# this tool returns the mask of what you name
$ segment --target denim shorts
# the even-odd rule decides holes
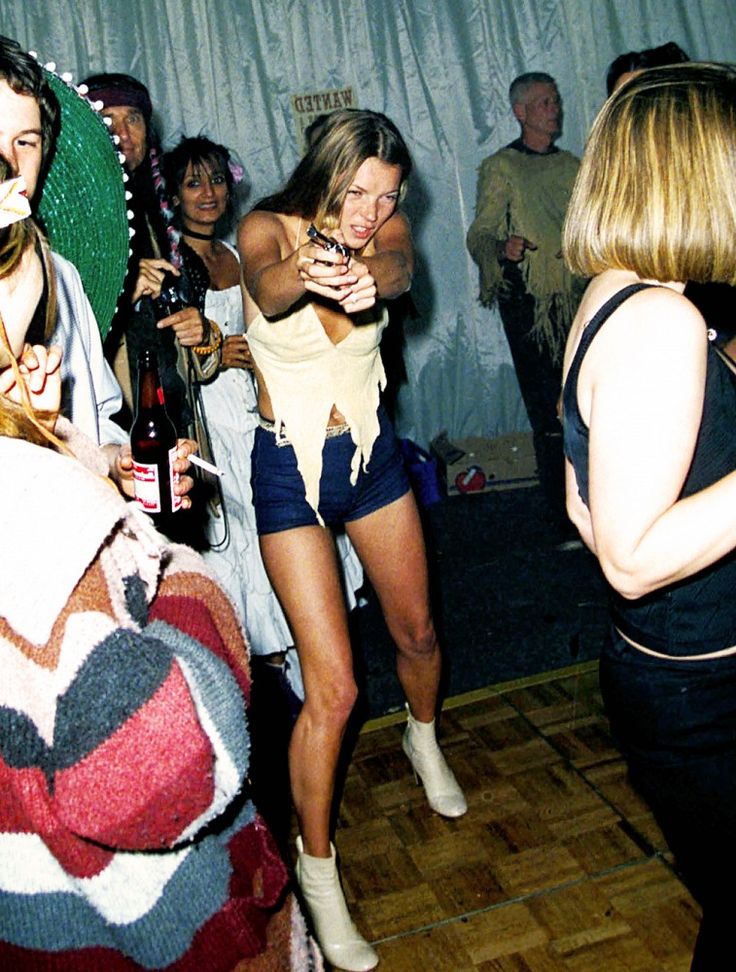
[[[323,465],[320,483],[319,512],[327,525],[336,525],[359,519],[391,503],[409,491],[409,483],[393,430],[383,407],[378,407],[379,430],[366,470],[361,467],[355,486],[350,483],[351,465],[356,446],[349,432],[325,439],[323,449]],[[262,535],[319,523],[316,514],[306,500],[304,482],[297,466],[295,453],[292,445],[278,445],[275,433],[258,426],[256,430],[252,456],[252,488],[258,534]]]

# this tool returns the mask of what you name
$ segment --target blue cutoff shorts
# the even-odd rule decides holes
[[[323,467],[320,482],[319,512],[327,525],[335,525],[359,519],[391,503],[409,491],[410,486],[392,427],[383,407],[378,407],[379,431],[366,469],[361,468],[355,486],[350,483],[351,462],[355,451],[355,445],[349,432],[325,439],[323,451]],[[318,523],[314,510],[306,501],[304,483],[297,466],[295,452],[291,445],[278,445],[276,434],[259,426],[256,430],[252,456],[252,488],[258,534],[263,535]]]

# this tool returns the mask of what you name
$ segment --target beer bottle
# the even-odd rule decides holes
[[[136,416],[131,431],[131,444],[135,493],[135,500],[139,507],[152,516],[155,522],[161,527],[168,517],[181,507],[181,497],[175,494],[174,487],[180,479],[173,467],[177,451],[177,436],[175,427],[165,409],[163,390],[159,379],[157,358],[154,349],[144,349],[138,357],[138,395]]]

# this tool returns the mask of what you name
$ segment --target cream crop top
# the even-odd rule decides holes
[[[388,312],[384,306],[378,319],[364,324],[354,324],[348,335],[335,345],[329,338],[312,304],[307,303],[298,309],[268,320],[261,313],[248,325],[247,336],[252,356],[267,386],[274,412],[276,434],[292,443],[305,488],[306,500],[324,524],[317,510],[325,435],[333,405],[344,415],[356,448],[351,463],[351,483],[355,484],[361,465],[366,468],[379,430],[377,412],[380,394],[387,382],[379,350],[381,335],[388,322]]]

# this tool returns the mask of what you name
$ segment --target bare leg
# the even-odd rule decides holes
[[[300,658],[305,690],[305,701],[293,731],[289,752],[292,793],[302,835],[297,840],[296,876],[324,955],[334,966],[355,972],[365,972],[376,967],[379,957],[352,923],[340,884],[334,851],[328,836],[337,762],[345,728],[357,694],[353,673],[346,614],[332,535],[325,528],[309,526],[260,537],[265,567],[288,619]]]
[[[299,822],[305,853],[317,857],[330,857],[329,825],[338,757],[346,725],[357,696],[343,595],[339,577],[333,537],[328,530],[317,526],[308,526],[262,536],[260,540],[264,562],[271,582],[289,621],[301,663],[305,690],[305,702],[293,730],[289,753],[292,794]]]
[[[408,493],[396,501],[358,520],[346,524],[346,530],[353,543],[379,599],[390,632],[397,646],[397,673],[413,716],[419,721],[430,722],[435,716],[441,667],[441,657],[430,610],[425,546],[420,522],[413,495]]]
[[[409,716],[402,746],[416,774],[421,778],[429,804],[437,812],[448,817],[459,817],[467,811],[467,802],[437,743],[434,722],[437,703],[441,658],[429,605],[426,556],[421,527],[413,495],[406,496],[346,527],[380,600],[389,629],[397,645],[397,671],[408,701]]]

